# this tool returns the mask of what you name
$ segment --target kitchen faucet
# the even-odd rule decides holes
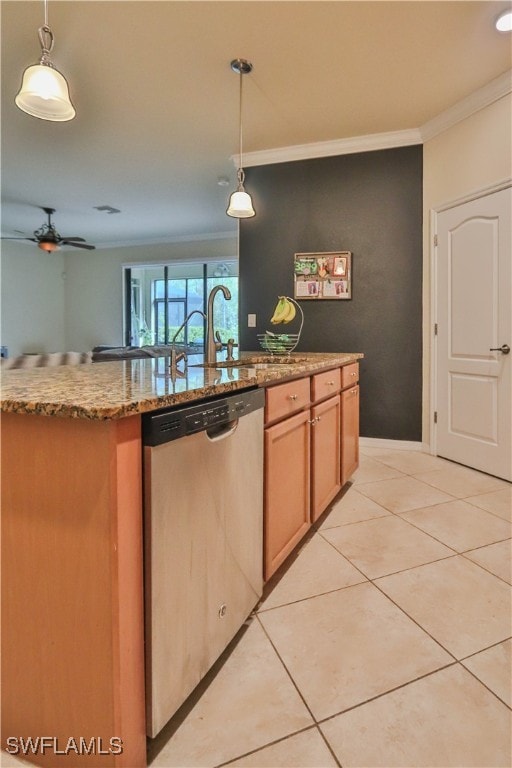
[[[210,364],[212,363],[216,363],[216,355],[218,350],[222,349],[222,343],[220,340],[220,336],[217,336],[218,341],[215,341],[216,335],[215,336],[213,317],[213,305],[216,294],[221,290],[226,301],[231,299],[231,294],[228,288],[223,285],[216,285],[211,291],[208,298],[207,311],[207,325],[206,348],[206,362]]]
[[[187,355],[185,351],[178,353],[176,352],[175,341],[179,334],[184,329],[191,317],[195,314],[200,314],[205,320],[206,318],[205,313],[199,310],[192,310],[187,316],[182,324],[175,333],[171,341],[171,355],[170,364],[171,372],[176,373],[178,362],[183,359],[186,364],[187,359]]]

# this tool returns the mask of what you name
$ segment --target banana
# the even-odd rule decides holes
[[[296,310],[294,305],[291,301],[287,300],[288,306],[288,312],[286,316],[283,320],[285,324],[289,323],[295,318],[296,314]]]
[[[285,296],[280,296],[272,317],[270,321],[272,324],[289,323],[295,318],[296,312],[294,304]]]
[[[283,322],[288,312],[288,299],[284,296],[280,296],[272,317],[271,316],[270,322],[273,324],[279,324]]]

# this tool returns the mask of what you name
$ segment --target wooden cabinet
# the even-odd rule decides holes
[[[344,389],[353,386],[358,383],[359,377],[359,365],[357,362],[345,366],[341,368],[341,388]]]
[[[342,410],[341,425],[341,484],[344,485],[359,466],[359,386],[357,385],[345,390],[341,394],[341,406]]]
[[[359,363],[354,363],[341,368],[342,391],[341,396],[341,481],[342,487],[348,481],[359,465]]]
[[[311,396],[312,402],[318,402],[337,393],[341,388],[341,369],[339,368],[312,375],[311,379]]]
[[[313,407],[311,412],[312,418],[311,440],[312,444],[311,481],[312,490],[311,519],[313,523],[318,519],[341,488],[341,478],[340,474],[341,460],[340,448],[341,434],[341,401],[338,394]]]
[[[359,454],[359,409],[358,364],[354,363],[267,388],[265,414],[265,476],[264,577],[267,581],[292,551],[311,526],[321,515],[358,466]]]
[[[310,527],[310,410],[308,409],[265,429],[265,507],[264,528],[265,534],[264,575],[266,581],[286,558]]]
[[[51,748],[29,756],[39,766],[87,765],[91,768],[142,768],[147,765],[144,702],[144,667],[141,461],[140,416],[107,421],[2,413],[2,558],[6,576],[2,586],[2,734],[39,737],[51,733],[66,745],[69,736],[100,737],[106,751],[113,736],[123,739],[121,754],[94,753],[78,758],[71,750],[57,759]]]
[[[270,387],[266,391],[265,418],[265,423],[267,423],[284,418],[305,408],[310,406],[310,376],[299,379]]]

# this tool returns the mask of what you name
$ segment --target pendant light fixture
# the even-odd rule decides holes
[[[47,0],[44,0],[44,12],[45,18],[44,25],[37,30],[42,51],[39,63],[26,68],[23,74],[22,84],[20,90],[15,98],[16,105],[23,111],[35,117],[45,120],[61,122],[73,119],[76,113],[70,99],[68,85],[66,79],[54,66],[50,58],[54,43],[54,36],[48,24],[48,15]]]
[[[231,68],[239,77],[240,94],[239,95],[239,160],[237,174],[237,178],[238,182],[236,190],[231,194],[228,207],[226,211],[227,215],[236,218],[246,218],[253,217],[255,213],[250,195],[244,190],[244,181],[245,175],[243,170],[242,147],[242,81],[243,75],[250,73],[253,69],[253,65],[244,59],[236,59],[231,62]]]
[[[512,10],[506,10],[499,15],[495,22],[496,29],[500,32],[508,32],[512,31]]]

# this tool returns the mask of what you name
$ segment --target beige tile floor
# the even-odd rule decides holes
[[[512,765],[511,728],[512,633],[511,556],[512,487],[506,483],[421,452],[365,448],[352,483],[342,492],[296,552],[268,584],[262,601],[230,647],[192,696],[148,748],[151,768],[213,768],[217,766],[264,768],[420,768],[508,768]],[[16,765],[8,758],[1,765]]]
[[[512,630],[511,561],[511,484],[417,451],[362,448],[361,465],[348,488],[338,497],[301,546],[267,586],[263,599],[245,628],[199,690],[150,746],[150,764],[155,768],[234,766],[258,768],[400,767],[507,768],[512,764],[511,729]]]

